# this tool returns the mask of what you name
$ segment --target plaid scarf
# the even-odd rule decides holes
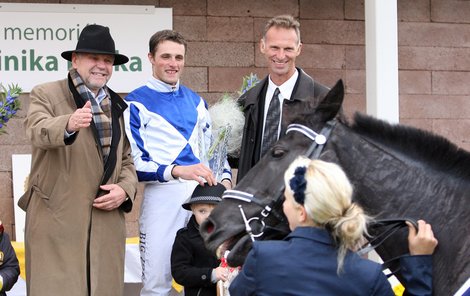
[[[78,73],[75,69],[71,69],[70,74],[72,81],[75,86],[77,91],[85,102],[90,100],[93,117],[93,121],[98,133],[102,151],[103,156],[103,160],[105,163],[110,151],[112,135],[111,122],[111,104],[106,86],[104,88],[106,95],[99,105],[96,101],[94,94],[88,89],[81,78]]]

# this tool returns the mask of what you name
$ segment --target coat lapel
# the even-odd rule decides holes
[[[117,150],[119,143],[121,139],[121,128],[119,119],[124,111],[127,107],[127,105],[118,95],[108,88],[110,95],[111,102],[112,106],[112,140],[111,144],[110,153],[105,164],[103,177],[101,183],[102,185],[106,183],[109,179],[114,171],[117,161]]]
[[[246,111],[246,120],[251,121],[249,125],[245,124],[245,126],[252,126],[253,128],[252,132],[255,140],[257,141],[251,146],[253,150],[249,153],[253,159],[255,163],[259,161],[260,157],[259,152],[261,150],[262,128],[263,121],[259,124],[258,118],[263,118],[264,109],[264,105],[265,99],[268,83],[268,76],[262,80],[241,98],[244,107],[244,111]]]
[[[127,105],[115,92],[108,88],[109,94],[110,94],[112,118],[112,139],[110,151],[109,155],[105,164],[104,165],[104,171],[103,175],[101,179],[101,185],[106,184],[109,179],[112,175],[114,171],[117,161],[117,150],[119,143],[121,139],[121,128],[119,120],[127,106]],[[83,99],[77,91],[73,83],[69,73],[68,78],[68,82],[69,88],[72,93],[77,108],[81,108],[85,105],[85,101]],[[93,121],[92,121],[90,126],[93,132],[94,138],[96,143],[100,148],[100,142],[98,132],[96,127]],[[75,133],[72,140],[70,144],[75,140],[77,133]],[[101,195],[100,189],[96,195],[99,196]],[[101,156],[101,151],[99,151],[99,152]]]

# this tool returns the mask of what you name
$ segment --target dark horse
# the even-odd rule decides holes
[[[340,164],[354,186],[354,200],[377,219],[403,217],[414,219],[423,219],[430,223],[439,242],[433,258],[434,295],[452,295],[470,277],[470,154],[454,145],[442,137],[417,129],[400,125],[392,125],[365,115],[356,114],[353,123],[349,124],[340,114],[344,93],[343,85],[340,80],[319,104],[314,106],[312,102],[293,107],[288,113],[294,115],[286,121],[294,124],[287,132],[233,190],[226,191],[223,201],[213,210],[209,218],[201,227],[201,233],[209,249],[220,254],[226,249],[232,250],[227,259],[231,266],[242,265],[254,239],[279,239],[285,236],[288,230],[287,222],[282,210],[284,184],[283,175],[289,164],[299,155],[312,154],[312,148],[322,145],[314,131],[326,135],[327,140],[318,158]],[[406,230],[399,237],[385,242],[376,250],[384,260],[407,253]],[[315,145],[315,139],[320,143]]]

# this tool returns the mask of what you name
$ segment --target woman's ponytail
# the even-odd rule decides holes
[[[367,236],[367,225],[370,219],[367,215],[365,215],[362,208],[358,205],[352,202],[349,207],[345,209],[342,215],[331,220],[328,224],[332,235],[338,243],[338,273],[342,270],[344,259],[348,250],[357,250],[365,241],[364,236]]]

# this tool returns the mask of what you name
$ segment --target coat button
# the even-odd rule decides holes
[[[202,280],[206,280],[207,278],[207,276],[206,275],[202,275],[201,278]]]

